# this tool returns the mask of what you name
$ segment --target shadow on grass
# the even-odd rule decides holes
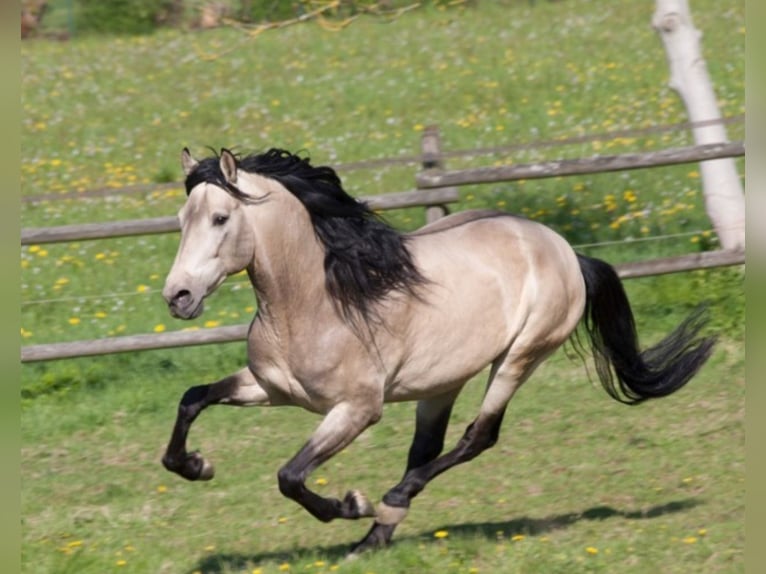
[[[690,498],[655,506],[645,510],[629,511],[618,510],[608,506],[597,506],[581,512],[573,512],[540,518],[522,517],[506,521],[441,525],[439,529],[448,530],[451,538],[464,537],[468,538],[483,537],[492,541],[497,540],[498,532],[502,532],[505,537],[517,535],[535,536],[564,529],[583,521],[601,521],[616,517],[628,520],[645,520],[688,510],[702,504],[698,499]],[[270,562],[285,562],[291,564],[297,564],[320,557],[325,560],[332,563],[342,560],[350,550],[350,545],[345,543],[329,546],[319,547],[290,548],[283,551],[248,554],[213,554],[202,559],[190,572],[201,572],[205,574],[212,574],[242,570],[248,566]],[[393,544],[414,541],[433,540],[433,530],[418,534],[394,538]]]

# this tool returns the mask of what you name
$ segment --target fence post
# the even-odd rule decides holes
[[[439,128],[435,125],[429,125],[423,131],[421,141],[422,167],[423,171],[428,173],[441,172],[444,168],[441,152]],[[431,223],[449,214],[447,206],[443,204],[426,206],[426,223]]]

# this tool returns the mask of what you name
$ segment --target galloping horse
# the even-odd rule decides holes
[[[539,223],[505,213],[485,210],[456,213],[406,235],[385,224],[367,205],[346,194],[334,169],[312,166],[309,160],[279,149],[243,157],[222,149],[220,155],[196,161],[185,148],[181,154],[188,198],[179,213],[182,233],[179,248],[162,293],[172,315],[185,320],[200,316],[205,300],[228,276],[246,269],[259,306],[250,326],[247,341],[248,359],[246,367],[212,384],[191,387],[183,394],[163,465],[189,480],[211,480],[214,468],[198,452],[186,452],[187,433],[196,417],[209,405],[262,406],[296,405],[325,416],[306,444],[278,472],[279,490],[320,520],[374,518],[373,526],[351,553],[388,544],[397,525],[405,518],[412,499],[437,475],[476,456],[496,443],[507,403],[536,367],[569,338],[582,320],[602,386],[615,399],[628,405],[673,393],[687,383],[709,357],[715,339],[699,336],[706,319],[695,312],[655,347],[639,351],[631,307],[615,270],[607,262],[577,254],[561,236]],[[352,490],[342,500],[320,496],[305,486],[309,474],[352,442],[367,427],[379,421],[385,402],[417,400],[415,431],[403,478],[375,506],[360,492]],[[489,365],[489,378],[479,413],[453,450],[441,454],[451,409],[465,383]]]

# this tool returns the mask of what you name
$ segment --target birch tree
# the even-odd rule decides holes
[[[657,0],[652,23],[661,38],[664,45],[671,74],[669,85],[679,94],[685,105],[690,121],[694,123],[722,119],[715,95],[701,51],[700,43],[701,33],[693,25],[687,0]],[[724,249],[745,249],[745,200],[741,182],[733,158],[701,161],[700,168],[706,211]],[[722,143],[728,141],[725,128],[722,123],[709,122],[705,125],[692,128],[696,144]]]

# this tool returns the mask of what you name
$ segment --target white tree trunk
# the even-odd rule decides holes
[[[700,47],[700,33],[692,23],[687,0],[657,0],[652,24],[662,38],[671,72],[670,86],[678,92],[685,104],[690,121],[695,122],[720,119],[721,116]],[[701,162],[700,167],[706,210],[724,249],[745,249],[745,197],[734,160],[729,158]],[[720,123],[692,128],[696,144],[720,143],[728,141],[724,125]]]

